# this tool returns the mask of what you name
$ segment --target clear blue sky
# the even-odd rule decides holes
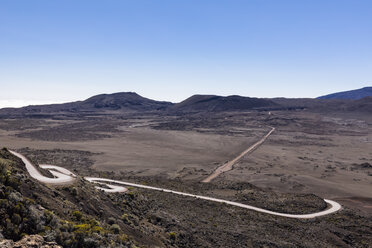
[[[125,91],[134,91],[146,97],[177,102],[193,94],[211,94],[228,95],[235,94],[260,97],[314,97],[328,93],[372,85],[372,0],[313,0],[309,1],[263,0],[104,0],[97,1],[61,0],[1,0],[0,8],[0,105],[53,102],[59,102],[83,99],[95,94]]]

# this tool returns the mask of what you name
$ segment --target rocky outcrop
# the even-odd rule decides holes
[[[54,242],[46,242],[42,236],[38,235],[32,235],[28,236],[28,235],[22,239],[16,242],[15,242],[11,240],[4,240],[0,241],[0,247],[3,248],[61,248],[63,247],[58,245]]]

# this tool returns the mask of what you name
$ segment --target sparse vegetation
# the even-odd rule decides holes
[[[132,242],[129,237],[122,232],[120,226],[116,224],[102,224],[94,218],[78,210],[71,211],[71,220],[64,219],[58,216],[53,212],[42,207],[39,203],[47,203],[38,199],[34,200],[23,196],[18,190],[22,191],[21,182],[25,188],[27,183],[33,183],[22,176],[24,172],[20,169],[23,165],[18,166],[19,162],[14,160],[14,157],[8,153],[6,149],[2,149],[0,153],[0,213],[2,217],[0,220],[0,233],[4,238],[11,239],[15,241],[19,240],[26,235],[39,234],[43,236],[50,241],[54,241],[66,248],[111,247],[131,246]],[[78,196],[72,192],[67,191],[73,198]],[[114,220],[111,216],[109,223]],[[46,187],[45,190],[50,190]],[[65,191],[62,187],[61,190]]]

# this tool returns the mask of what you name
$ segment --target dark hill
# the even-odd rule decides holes
[[[359,100],[341,99],[320,99],[300,98],[296,99],[280,98],[276,98],[270,99],[281,106],[285,109],[306,109],[311,111],[327,113],[340,112],[349,112],[368,113],[372,113],[372,97],[365,97]]]
[[[372,96],[372,87],[364,87],[364,88],[353,90],[335,93],[323,96],[318,97],[318,99],[344,99],[357,100],[361,99],[365,97]]]
[[[279,105],[270,100],[257,98],[244,97],[235,95],[226,97],[213,95],[195,95],[171,107],[172,110],[181,111],[216,111],[214,112],[223,111],[236,111],[257,109],[278,107]]]
[[[132,92],[121,92],[123,93],[105,94],[97,95],[90,98],[86,100],[61,104],[39,105],[33,105],[21,108],[9,108],[1,109],[0,112],[2,114],[30,114],[45,113],[68,112],[93,112],[109,110],[138,111],[148,111],[164,109],[174,104],[169,102],[157,101],[142,97],[136,93]]]
[[[173,104],[169,102],[150,100],[152,99],[145,98],[133,92],[121,92],[123,93],[105,94],[97,95],[90,98],[84,101],[80,104],[82,108],[109,109],[120,109],[141,110],[155,110],[164,109]]]

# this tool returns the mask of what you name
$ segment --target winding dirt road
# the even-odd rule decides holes
[[[76,176],[73,173],[66,169],[58,166],[50,165],[38,165],[41,167],[39,168],[48,169],[50,173],[54,176],[54,178],[50,178],[45,176],[40,173],[37,169],[26,157],[19,153],[12,151],[9,150],[9,152],[21,159],[25,165],[27,170],[31,177],[32,177],[39,181],[44,183],[55,184],[60,184],[69,183],[75,180]]]
[[[202,182],[207,183],[209,182],[220,175],[221,174],[228,171],[232,170],[234,165],[246,155],[251,152],[253,151],[265,142],[265,141],[275,130],[275,128],[273,126],[272,129],[264,136],[261,139],[251,146],[244,151],[235,158],[232,160],[227,162],[221,166],[216,169],[213,173],[203,180],[202,181]]]
[[[101,185],[105,185],[106,187],[95,186],[96,188],[104,191],[110,193],[127,191],[127,188],[119,185],[129,186],[146,189],[159,191],[189,197],[216,202],[252,210],[263,213],[284,217],[300,219],[308,219],[327,215],[336,212],[341,209],[341,205],[335,201],[324,199],[325,202],[329,204],[329,208],[319,212],[308,214],[289,214],[276,212],[236,202],[210,197],[192,194],[161,188],[127,182],[108,179],[103,178],[85,177],[85,180],[93,183],[97,183]],[[53,165],[40,165],[41,168],[48,169],[55,178],[50,178],[43,176],[33,164],[24,156],[14,151],[9,151],[14,155],[18,157],[23,161],[30,176],[41,182],[51,184],[58,184],[71,183],[77,178],[74,174],[65,168]]]

